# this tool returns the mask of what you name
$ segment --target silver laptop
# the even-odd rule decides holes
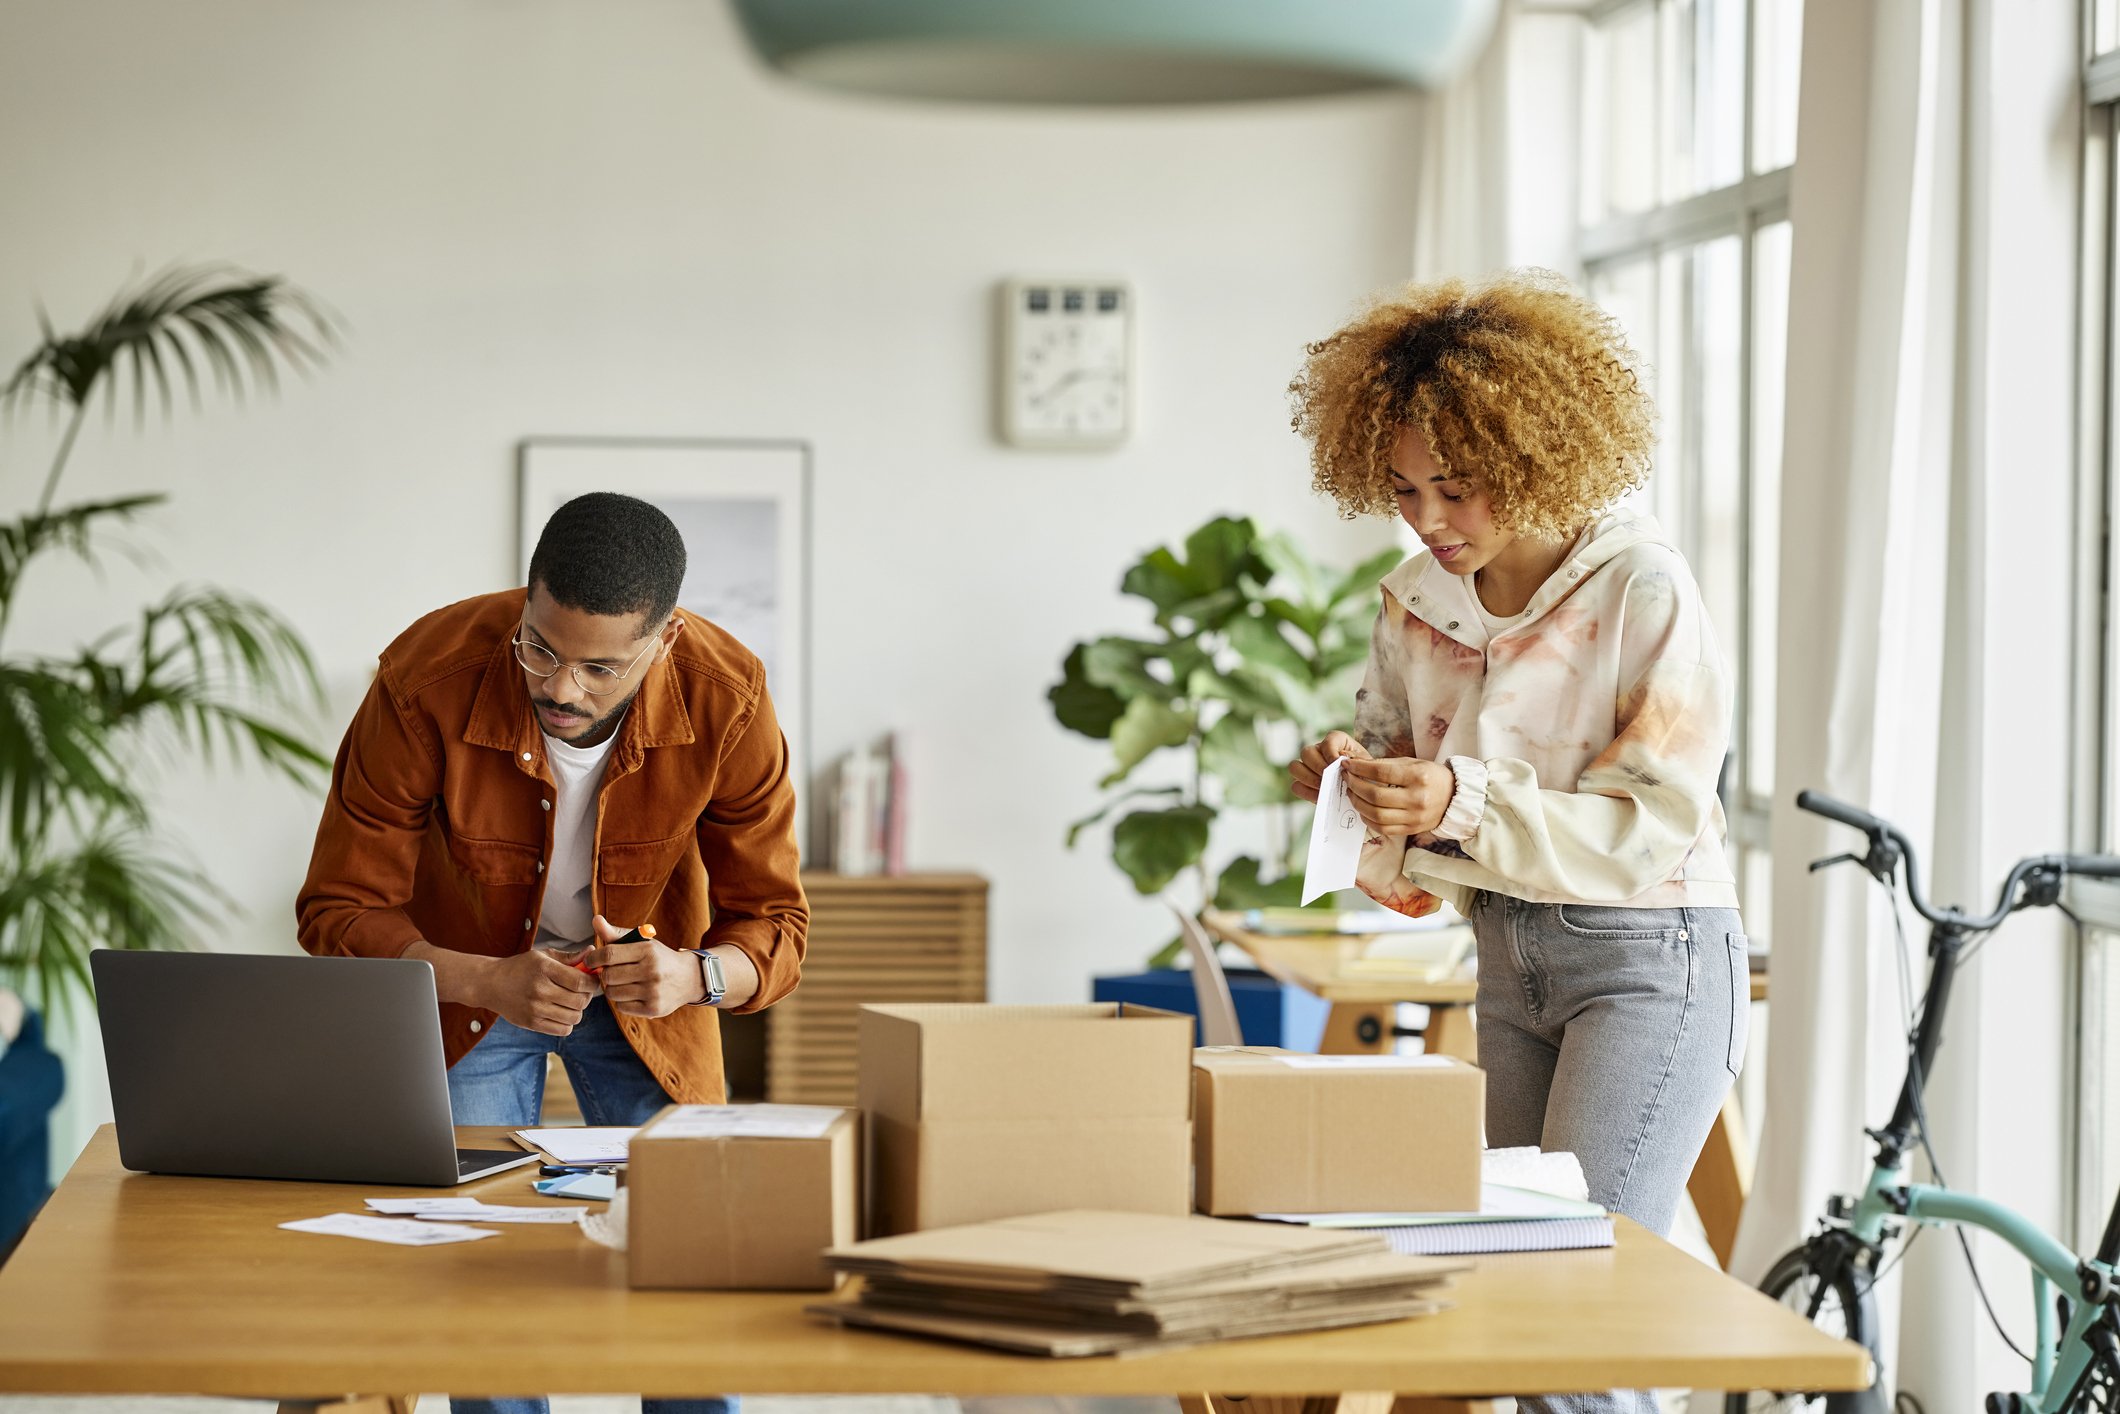
[[[98,950],[90,954],[122,1162],[130,1170],[177,1174],[441,1186],[454,1185],[533,1161],[539,1156],[520,1150],[459,1150],[455,1144],[432,966],[424,961]]]

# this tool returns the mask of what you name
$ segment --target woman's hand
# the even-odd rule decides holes
[[[1335,758],[1369,759],[1366,749],[1347,733],[1334,731],[1320,742],[1305,747],[1289,768],[1292,789],[1297,796],[1314,804],[1317,800],[1322,773]]]
[[[1351,804],[1371,830],[1383,836],[1429,836],[1440,826],[1455,789],[1455,776],[1445,764],[1414,758],[1369,758],[1365,755],[1347,760],[1343,773]]]

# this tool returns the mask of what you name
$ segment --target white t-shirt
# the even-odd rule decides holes
[[[1528,607],[1513,615],[1499,615],[1488,610],[1479,596],[1477,584],[1467,584],[1475,610],[1482,621],[1490,640],[1503,632],[1524,622]]]
[[[570,952],[593,940],[592,886],[598,798],[608,758],[619,735],[616,730],[599,745],[580,749],[545,734],[546,757],[554,779],[553,843],[536,940],[538,945]]]

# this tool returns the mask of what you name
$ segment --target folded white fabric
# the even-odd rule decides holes
[[[1547,1152],[1529,1146],[1486,1150],[1482,1156],[1482,1182],[1529,1190],[1578,1201],[1588,1201],[1587,1183],[1578,1157],[1569,1151]]]

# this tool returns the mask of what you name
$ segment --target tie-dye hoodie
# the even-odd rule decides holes
[[[1354,733],[1372,755],[1446,761],[1456,785],[1442,825],[1429,842],[1373,835],[1363,851],[1358,880],[1365,893],[1401,912],[1420,916],[1446,900],[1463,910],[1478,889],[1538,902],[1619,905],[1642,908],[1736,907],[1735,884],[1722,847],[1726,824],[1715,790],[1728,745],[1733,686],[1692,573],[1653,519],[1621,510],[1594,525],[1516,617],[1499,625],[1491,640],[1471,583],[1419,553],[1385,577],[1364,684],[1358,695]]]

